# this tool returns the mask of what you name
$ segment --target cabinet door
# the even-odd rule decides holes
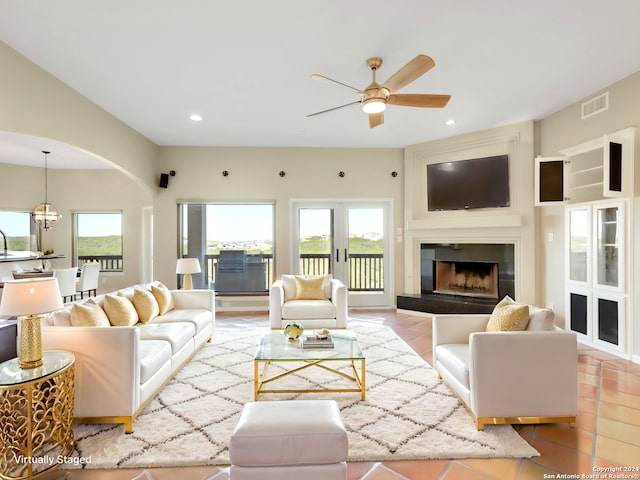
[[[593,291],[593,304],[592,308],[593,316],[593,330],[592,334],[594,343],[610,349],[624,351],[625,347],[624,345],[625,305],[624,296],[615,294],[610,294],[603,292]]]
[[[566,304],[567,308],[566,323],[566,328],[575,332],[581,337],[585,338],[586,340],[591,341],[592,337],[592,299],[590,291],[586,289],[574,288],[567,289],[567,299]]]
[[[620,203],[594,205],[594,224],[595,228],[594,243],[594,287],[601,287],[622,292],[624,288],[624,275],[625,269],[623,244],[624,240],[624,205]]]
[[[604,184],[604,196],[609,197],[633,197],[634,158],[634,148],[635,128],[631,127],[604,136],[604,157],[603,162],[604,170],[603,174]]]
[[[565,193],[567,190],[567,176],[565,171],[566,157],[536,157],[535,162],[534,182],[535,194],[534,205],[538,206],[552,204],[564,203],[565,199]]]

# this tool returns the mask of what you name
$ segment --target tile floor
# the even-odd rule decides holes
[[[348,467],[348,480],[429,480],[433,479],[462,480],[484,479],[513,480],[572,478],[598,478],[591,475],[599,468],[612,468],[615,473],[601,474],[599,478],[640,478],[640,471],[625,471],[624,469],[640,468],[640,365],[619,358],[585,346],[579,346],[579,413],[576,428],[571,428],[566,425],[521,426],[516,429],[542,456],[529,459],[483,459],[350,463]],[[388,325],[430,364],[431,362],[431,318],[392,310],[354,310],[350,312],[350,319]],[[94,470],[59,472],[49,475],[47,480],[69,479],[114,480],[174,480],[228,480],[227,469],[215,467],[149,469],[150,477],[144,477],[141,470]],[[218,312],[216,320],[216,329],[267,326],[267,312]],[[563,476],[558,474],[578,475],[576,477]],[[630,476],[614,476],[622,473]]]

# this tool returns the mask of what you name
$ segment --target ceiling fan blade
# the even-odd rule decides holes
[[[382,86],[382,87],[386,88],[392,93],[399,90],[424,74],[436,65],[432,58],[426,55],[420,54],[400,69],[387,80]]]
[[[369,114],[369,118],[370,128],[373,128],[380,125],[384,123],[384,116],[383,112],[381,112],[377,113]]]
[[[351,86],[336,80],[330,78],[320,74],[313,74],[310,76],[314,79],[332,82],[351,89],[359,93],[364,93],[359,89]]]
[[[442,108],[446,106],[452,95],[426,94],[393,94],[388,97],[387,102],[394,105],[415,107],[436,108]]]
[[[310,117],[315,116],[321,114],[339,109],[352,105],[361,103],[361,99],[356,101],[352,102],[342,105],[325,110],[317,112],[307,115],[307,117]]]

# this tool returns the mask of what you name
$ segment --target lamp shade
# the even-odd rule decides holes
[[[177,260],[176,274],[192,274],[201,272],[201,269],[198,258],[182,258]]]
[[[53,277],[41,278],[7,281],[4,284],[2,296],[0,300],[0,315],[14,316],[33,315],[51,312],[63,308],[62,299],[58,284],[57,278]]]

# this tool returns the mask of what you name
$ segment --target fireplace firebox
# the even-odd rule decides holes
[[[498,262],[456,261],[447,261],[437,260],[435,263],[435,286],[434,293],[445,294],[465,295],[475,297],[498,298]]]

